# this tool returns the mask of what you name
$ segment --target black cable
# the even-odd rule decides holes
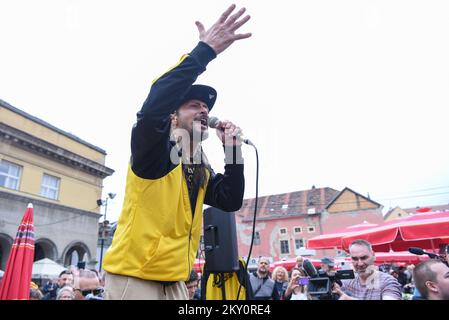
[[[241,292],[242,283],[248,274],[248,267],[253,247],[254,240],[255,236],[255,230],[257,211],[258,197],[259,175],[259,162],[258,151],[255,145],[253,144],[249,144],[255,149],[256,159],[256,190],[255,199],[254,212],[253,221],[252,234],[250,247],[247,259],[245,266],[243,278],[240,284],[236,300],[239,300],[240,290]]]

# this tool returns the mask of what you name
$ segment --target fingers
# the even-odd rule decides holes
[[[236,136],[240,133],[241,129],[233,125],[229,128],[225,129],[224,133],[226,134],[224,135],[232,136]]]
[[[240,134],[242,130],[241,129],[240,127],[235,127],[235,128],[232,132],[231,134],[234,136],[236,136]]]
[[[195,22],[201,37],[205,32],[205,28],[203,24],[201,22],[197,21]]]
[[[228,129],[229,129],[232,124],[233,123],[227,120],[220,120],[217,126],[218,127],[223,130]]]
[[[334,284],[333,291],[332,289],[333,293],[335,293],[341,296],[342,295],[344,294],[339,285],[338,284]]]
[[[242,134],[242,129],[231,122],[226,120],[222,121],[221,121],[219,125],[218,124],[216,128],[217,130],[217,134],[220,138],[225,140],[231,138],[233,139],[229,140],[230,141],[237,141],[236,138]]]
[[[238,10],[235,14],[231,15],[236,6],[233,4],[223,13],[214,25],[207,29],[197,20],[196,24],[200,33],[200,40],[206,43],[214,50],[217,55],[227,49],[234,41],[249,38],[252,33],[241,34],[235,35],[235,31],[244,25],[250,19],[249,15],[242,17],[246,10],[244,7]]]
[[[221,128],[224,132],[225,135],[232,136],[236,136],[240,134],[241,132],[241,128],[232,123],[233,122],[227,121],[226,120],[221,123]]]
[[[252,34],[250,33],[246,33],[244,34],[240,34],[234,35],[233,40],[234,41],[235,41],[248,38],[252,36]]]
[[[218,21],[220,23],[224,23],[235,8],[237,6],[234,4],[232,4],[220,17]]]
[[[230,29],[228,30],[234,31],[236,30],[246,23],[251,17],[248,15],[244,17],[244,18],[237,22],[236,21],[246,12],[246,8],[242,8],[228,19],[229,14],[234,10],[236,6],[232,5],[225,13],[223,13],[218,22],[222,24],[226,27]]]
[[[225,26],[229,27],[237,21],[237,19],[241,17],[246,10],[246,8],[241,8],[239,11],[230,17],[229,18],[225,23]]]
[[[249,20],[250,20],[251,16],[249,15],[245,16],[244,18],[237,22],[232,25],[230,29],[231,31],[235,31],[243,25]]]

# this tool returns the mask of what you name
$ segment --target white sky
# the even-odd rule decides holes
[[[397,206],[408,207],[449,203],[449,160],[447,111],[449,103],[449,1],[286,1],[236,1],[238,7],[245,6],[252,18],[240,31],[253,33],[253,37],[236,43],[211,63],[198,82],[214,86],[218,92],[218,100],[211,115],[232,120],[243,128],[246,135],[258,146],[260,158],[260,196],[327,186],[340,190],[347,186],[383,204],[386,208]],[[199,36],[194,21],[199,19],[208,28],[232,2],[226,1],[102,1],[46,0],[34,1],[0,0],[0,98],[19,108],[106,150],[108,154],[106,165],[117,171],[104,181],[104,195],[113,191],[119,195],[109,203],[107,215],[112,222],[118,218],[123,200],[125,177],[130,151],[130,131],[136,115],[148,93],[151,81],[196,45]],[[255,196],[255,158],[252,150],[248,146],[244,149],[246,180],[246,198]],[[214,134],[204,145],[215,171],[222,171],[223,156],[220,143]]]

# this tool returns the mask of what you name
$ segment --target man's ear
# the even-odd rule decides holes
[[[434,282],[432,281],[426,281],[425,284],[428,290],[435,294],[437,294],[439,290],[438,289],[438,288]]]

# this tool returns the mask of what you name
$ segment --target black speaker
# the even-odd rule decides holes
[[[204,246],[206,265],[207,270],[211,273],[227,273],[239,271],[239,262],[237,240],[236,232],[235,213],[233,212],[225,212],[219,209],[212,207],[204,210],[203,218],[204,224]]]

